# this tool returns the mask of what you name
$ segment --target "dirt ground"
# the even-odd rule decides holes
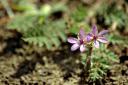
[[[3,30],[1,27],[0,32],[0,85],[92,85],[94,82],[83,80],[84,75],[82,72],[82,66],[79,60],[80,60],[79,53],[74,52],[74,53],[71,52],[68,44],[64,43],[61,45],[65,48],[59,50],[53,51],[47,51],[42,49],[44,48],[40,48],[36,46],[29,45],[23,41],[22,42],[21,36],[20,34],[14,31],[7,30],[3,28]],[[96,85],[128,85],[128,60],[126,55],[120,57],[120,63],[118,63],[114,64],[107,74],[104,78],[95,82]],[[124,49],[123,53],[125,54],[126,53],[128,49]]]

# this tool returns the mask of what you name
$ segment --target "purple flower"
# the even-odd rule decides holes
[[[87,40],[91,42],[92,40],[94,42],[94,46],[97,48],[99,48],[99,42],[104,43],[108,43],[107,39],[103,36],[108,33],[108,30],[102,30],[102,31],[98,33],[97,26],[95,24],[92,28],[91,34],[90,32],[87,36]]]
[[[73,44],[71,48],[71,51],[74,51],[78,49],[79,47],[80,49],[80,51],[83,52],[86,50],[85,44],[85,40],[86,38],[85,33],[83,29],[80,29],[79,33],[78,34],[78,40],[77,38],[69,37],[68,40],[69,43]]]

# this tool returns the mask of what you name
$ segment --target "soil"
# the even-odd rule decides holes
[[[21,34],[14,31],[7,30],[3,28],[1,28],[0,31],[0,85],[92,85],[94,82],[86,81],[84,77],[84,73],[82,71],[82,64],[80,63],[80,59],[79,52],[71,52],[68,44],[64,43],[61,45],[65,48],[59,50],[53,51],[47,51],[42,48],[36,47],[38,46],[33,46],[26,43],[21,39]],[[97,85],[128,85],[128,56],[124,55],[120,57],[120,63],[118,63],[114,64],[107,74],[103,79],[95,81],[95,83]],[[123,52],[126,53],[127,49],[126,50],[125,48]],[[6,36],[5,34],[6,32]]]

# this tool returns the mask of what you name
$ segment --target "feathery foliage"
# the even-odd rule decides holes
[[[128,21],[128,17],[126,12],[125,11],[125,7],[124,9],[123,4],[120,3],[125,3],[124,6],[126,4],[124,0],[120,1],[122,2],[117,2],[116,0],[112,0],[111,2],[106,4],[107,0],[103,1],[102,1],[101,5],[100,3],[101,6],[98,8],[96,13],[100,15],[101,17],[102,15],[105,21],[105,24],[110,26],[111,25],[114,23],[116,23],[116,27],[120,27],[119,28],[123,26],[127,26]]]
[[[120,45],[124,47],[128,47],[128,43],[127,36],[119,36],[119,34],[115,34],[114,36],[114,34],[110,34],[108,37],[108,38],[111,43]]]
[[[81,4],[80,3],[77,7],[76,5],[76,9],[72,11],[71,10],[70,17],[72,21],[72,25],[73,24],[70,28],[69,31],[72,33],[77,34],[77,33],[79,30],[79,28],[83,28],[84,29],[85,28],[87,33],[88,32],[90,31],[90,26],[89,26],[87,22],[86,24],[85,18],[86,18],[88,13],[87,12],[87,8],[85,7]]]
[[[40,46],[44,46],[48,49],[52,49],[54,47],[60,47],[58,46],[62,43],[60,42],[65,42],[66,40],[66,35],[65,30],[66,26],[65,21],[64,19],[58,19],[53,21],[53,20],[49,18],[52,14],[53,13],[59,11],[61,11],[63,12],[64,8],[62,4],[61,7],[62,5],[62,10],[60,6],[57,6],[60,8],[54,7],[52,8],[56,8],[51,11],[50,10],[52,7],[47,5],[46,6],[42,8],[39,10],[33,9],[34,13],[26,13],[26,12],[21,16],[22,15],[17,15],[14,19],[12,19],[10,23],[7,24],[9,25],[7,25],[9,29],[15,29],[22,33],[23,35],[23,40],[24,40],[29,43]],[[48,10],[50,11],[46,11],[46,9],[50,9]]]
[[[92,61],[90,70],[89,71],[89,79],[93,81],[95,81],[95,80],[103,78],[104,74],[105,76],[108,69],[109,71],[109,69],[113,64],[113,62],[118,62],[117,58],[118,60],[118,58],[114,53],[107,49],[105,47],[102,43],[101,46],[101,48],[99,49],[93,49],[92,55],[91,58],[92,60],[90,61]],[[85,53],[81,55],[82,57],[82,63],[85,64],[86,62],[85,63],[86,59],[87,53]]]
[[[87,15],[87,8],[85,7],[81,4],[79,4],[76,8],[71,14],[71,16],[74,20],[75,21],[80,22],[84,20]]]

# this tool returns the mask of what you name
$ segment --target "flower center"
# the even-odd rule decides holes
[[[79,40],[81,45],[82,44],[85,42],[83,40]]]
[[[93,36],[93,39],[96,40],[97,38],[97,36]]]

